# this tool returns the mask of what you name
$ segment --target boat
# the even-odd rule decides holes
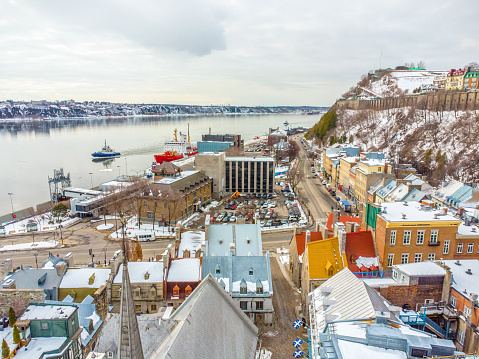
[[[179,160],[188,157],[196,155],[198,152],[196,146],[190,143],[189,126],[188,127],[188,134],[186,135],[180,132],[178,140],[177,128],[174,131],[174,139],[171,141],[165,141],[164,146],[165,152],[162,154],[154,155],[155,160],[156,164],[160,164],[164,162],[169,162]]]
[[[92,153],[92,156],[96,158],[108,158],[120,156],[120,153],[114,150],[108,145],[107,144],[105,139],[105,143],[101,150],[97,152]]]
[[[284,126],[288,126],[289,124],[290,123],[286,120],[284,123]]]

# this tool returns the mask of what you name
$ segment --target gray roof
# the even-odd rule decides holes
[[[259,294],[248,292],[248,296],[271,296],[273,292],[269,252],[264,256],[207,256],[203,258],[202,272],[204,278],[211,274],[218,282],[222,279],[225,286],[225,290],[231,294],[234,292],[233,288],[238,286],[233,284],[244,281],[257,285],[259,280],[263,285],[265,281],[269,284],[263,286],[263,294]],[[251,269],[253,274],[249,275]],[[218,268],[219,273],[216,272]]]
[[[236,251],[235,255],[240,256],[262,256],[262,246],[261,229],[259,224],[229,224],[225,225],[221,224],[210,224],[208,231],[208,237],[206,243],[206,255],[211,256],[224,256],[231,255],[232,252],[230,244],[234,243]]]
[[[376,195],[383,199],[396,187],[396,180],[392,179],[384,186],[376,191]]]
[[[418,202],[422,200],[423,198],[427,196],[425,193],[417,189],[413,189],[412,191],[399,201],[405,202],[403,201],[410,202]]]
[[[25,268],[27,269],[22,269],[12,272],[7,275],[2,283],[3,285],[7,280],[14,279],[16,284],[16,289],[37,289],[50,290],[58,288],[62,277],[62,275],[58,275],[55,268],[45,269],[41,269]]]
[[[181,358],[185,357],[217,359],[232,358],[251,359],[255,357],[258,330],[247,316],[211,275],[208,275],[166,322],[170,324],[171,328],[168,338],[164,340],[150,359],[175,358]]]

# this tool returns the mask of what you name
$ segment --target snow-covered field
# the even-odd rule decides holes
[[[27,250],[42,249],[54,248],[58,245],[58,241],[41,241],[41,242],[16,244],[0,246],[0,252],[13,251]]]
[[[65,227],[74,223],[81,219],[77,217],[73,218],[66,217],[62,218],[60,223],[52,223],[51,214],[50,212],[45,214],[39,215],[21,220],[17,222],[14,222],[4,225],[4,230],[6,236],[14,234],[21,234],[27,232],[27,224],[32,223],[36,223],[37,227],[37,232],[52,231],[58,230],[59,226]]]
[[[148,223],[142,224],[138,228],[136,216],[128,221],[126,232],[127,237],[134,239],[137,235],[142,234],[146,234],[153,233],[153,224]],[[154,232],[156,237],[161,237],[165,238],[174,236],[175,232],[173,227],[171,227],[171,231],[169,231],[168,227],[158,227],[158,225],[155,225]],[[118,231],[113,232],[110,236],[115,239],[122,238],[122,233],[121,229],[116,230]]]

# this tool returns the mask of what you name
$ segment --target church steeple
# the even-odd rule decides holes
[[[121,300],[120,311],[119,342],[118,359],[144,359],[140,336],[131,289],[128,268],[128,260],[129,244],[123,235],[122,247],[123,251],[123,262],[122,279]]]

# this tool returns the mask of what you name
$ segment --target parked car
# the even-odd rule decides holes
[[[284,218],[284,219],[281,220],[281,222],[283,225],[288,223],[288,220]]]
[[[272,226],[272,220],[268,220],[265,226],[269,227]]]
[[[265,221],[260,221],[260,227],[264,227],[265,225]]]
[[[236,220],[236,216],[231,216],[230,218],[230,222],[235,222]]]

